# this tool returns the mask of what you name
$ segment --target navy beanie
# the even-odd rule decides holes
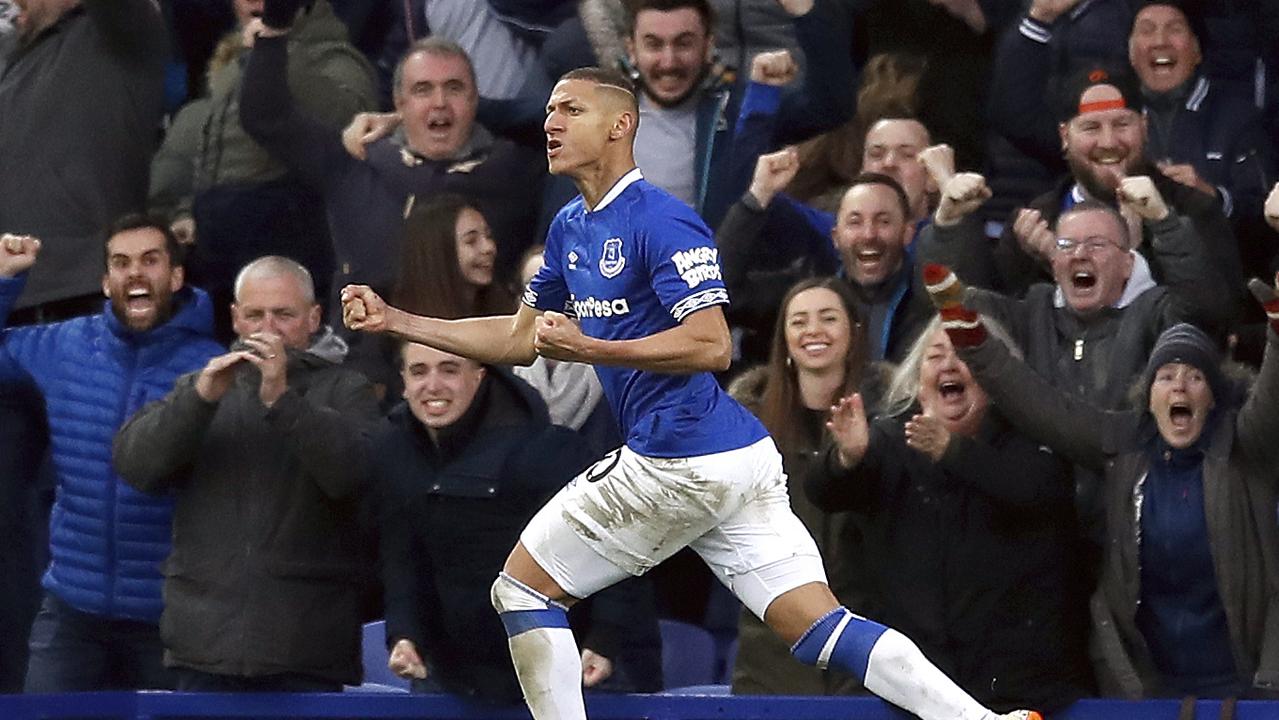
[[[1180,363],[1192,366],[1204,373],[1217,403],[1227,401],[1228,387],[1221,369],[1221,357],[1214,342],[1201,330],[1189,323],[1179,323],[1165,330],[1158,338],[1151,352],[1144,375],[1147,395],[1158,368],[1170,363]]]

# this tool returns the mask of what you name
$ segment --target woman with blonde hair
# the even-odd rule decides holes
[[[957,355],[938,318],[933,318],[894,373],[877,418],[869,420],[860,396],[852,393],[835,403],[828,426],[835,441],[808,476],[806,487],[811,500],[826,511],[853,511],[863,522],[869,572],[864,582],[875,591],[879,622],[903,628],[929,657],[975,698],[998,711],[1030,704],[1052,712],[1085,695],[1090,685],[1085,649],[1086,629],[1083,590],[1072,559],[1077,535],[1069,463],[1040,447],[1004,419]]]

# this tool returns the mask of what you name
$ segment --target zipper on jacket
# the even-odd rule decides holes
[[[1077,338],[1074,343],[1073,356],[1074,362],[1082,361],[1084,354],[1084,338]]]

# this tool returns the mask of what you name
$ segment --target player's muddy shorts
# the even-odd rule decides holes
[[[688,458],[650,458],[624,447],[612,452],[577,477],[536,514],[521,535],[521,541],[532,556],[568,594],[582,599],[628,576],[642,574],[687,545],[693,549],[752,612],[761,617],[771,601],[788,590],[825,579],[822,561],[811,535],[790,507],[781,458],[771,438],[765,438],[750,446],[726,452]]]

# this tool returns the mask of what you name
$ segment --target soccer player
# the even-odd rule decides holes
[[[582,195],[559,211],[548,233],[544,266],[530,284],[515,315],[448,321],[411,315],[389,306],[366,286],[348,286],[342,293],[344,320],[351,329],[388,333],[489,364],[530,364],[537,355],[594,364],[627,442],[567,485],[530,521],[493,586],[491,598],[507,629],[512,656],[525,697],[535,720],[584,719],[579,656],[564,612],[570,604],[630,575],[640,575],[684,546],[691,546],[748,607],[790,644],[800,661],[855,673],[869,689],[926,720],[1000,718],[976,702],[930,663],[907,637],[840,607],[828,588],[815,542],[790,510],[779,453],[760,422],[723,392],[710,373],[728,367],[731,343],[721,307],[728,302],[711,233],[689,206],[643,180],[631,153],[638,115],[634,89],[619,73],[587,67],[564,74],[550,96],[545,123],[549,172],[571,176]],[[1008,718],[1038,718],[1038,713],[1019,710]]]

